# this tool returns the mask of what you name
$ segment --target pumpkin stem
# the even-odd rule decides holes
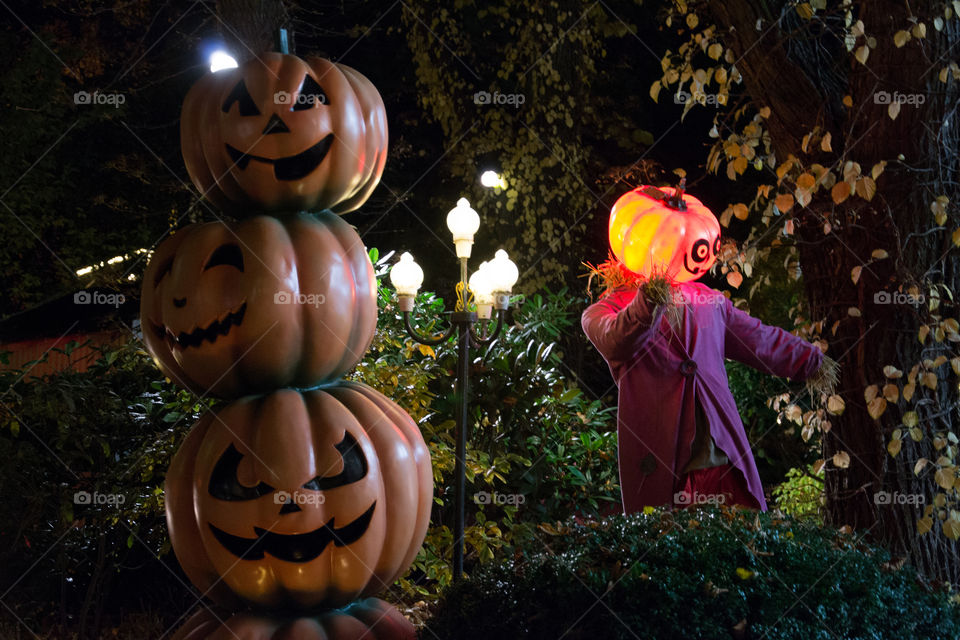
[[[285,28],[279,28],[275,36],[275,47],[277,51],[283,54],[290,54],[288,33]]]
[[[682,177],[678,185],[675,190],[675,193],[664,201],[667,205],[674,209],[681,211],[685,211],[687,207],[683,199],[686,183],[686,178]]]

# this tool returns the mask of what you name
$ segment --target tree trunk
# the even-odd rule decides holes
[[[918,384],[913,403],[891,401],[878,421],[869,416],[863,390],[873,384],[899,383],[902,389],[911,368],[939,355],[951,356],[950,341],[918,340],[919,327],[956,315],[952,306],[931,311],[926,305],[890,304],[885,294],[904,293],[913,285],[928,303],[932,285],[940,283],[957,292],[959,264],[950,250],[950,229],[936,228],[930,205],[939,194],[958,201],[958,155],[960,148],[957,83],[941,84],[937,73],[950,62],[946,52],[960,41],[957,18],[947,20],[941,32],[933,30],[931,14],[918,17],[928,25],[927,37],[895,47],[893,33],[912,28],[907,3],[891,0],[860,1],[853,16],[863,21],[865,34],[877,40],[864,66],[829,31],[843,32],[843,12],[830,10],[808,22],[799,17],[794,6],[751,0],[708,3],[724,43],[735,51],[746,90],[758,107],[769,106],[772,112],[766,123],[779,164],[792,153],[807,166],[816,162],[836,169],[848,161],[859,162],[866,176],[879,161],[889,162],[877,182],[877,195],[869,201],[855,196],[836,206],[825,189],[817,193],[808,207],[794,206],[799,257],[813,319],[822,318],[830,355],[842,364],[839,391],[847,407],[823,439],[826,475],[827,521],[836,526],[849,525],[907,557],[928,577],[960,583],[960,557],[956,544],[945,537],[936,518],[931,531],[920,537],[916,523],[927,506],[938,492],[931,463],[917,476],[913,468],[919,458],[938,459],[932,440],[935,433],[955,432],[956,382],[945,363],[933,371],[945,379],[933,391]],[[910,409],[919,413],[920,442],[904,437],[902,449],[895,458],[886,451],[890,436]],[[801,152],[801,140],[817,126],[832,134],[832,152]],[[903,103],[895,120],[890,118],[881,93],[923,97],[923,104]],[[883,371],[887,364],[904,370],[904,379],[885,380]],[[850,457],[849,468],[840,468],[830,462],[835,453],[846,451]],[[857,284],[852,279],[854,267],[862,267]],[[842,106],[845,95],[851,96],[852,107]],[[784,5],[772,15],[767,8]],[[861,35],[854,50],[866,41]]]
[[[243,62],[265,51],[273,50],[275,39],[278,29],[289,26],[290,20],[287,9],[281,0],[217,0],[216,7],[221,34],[230,47],[238,62]],[[289,30],[290,52],[294,51],[292,30]]]

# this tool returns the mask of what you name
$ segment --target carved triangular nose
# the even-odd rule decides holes
[[[288,128],[278,115],[273,114],[264,129],[262,133],[264,135],[276,133],[287,133],[290,131]]]

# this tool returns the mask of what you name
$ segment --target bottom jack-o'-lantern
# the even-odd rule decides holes
[[[370,387],[357,383],[344,382],[310,391],[283,389],[267,395],[245,397],[199,419],[170,464],[165,490],[168,522],[173,548],[186,574],[201,591],[223,606],[310,611],[343,606],[357,598],[373,595],[396,580],[415,558],[426,532],[432,498],[432,473],[428,450],[414,421],[392,401]]]
[[[231,615],[203,609],[191,617],[171,640],[179,640],[275,640],[415,640],[416,632],[414,626],[389,604],[377,598],[369,598],[351,604],[344,608],[315,615],[297,616],[269,615],[246,613]]]

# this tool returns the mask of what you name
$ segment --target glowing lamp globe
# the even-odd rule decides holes
[[[631,271],[645,278],[661,274],[672,282],[684,282],[698,279],[707,272],[716,260],[720,247],[720,226],[715,216],[700,200],[683,192],[684,181],[676,188],[642,186],[621,196],[612,207],[609,224],[609,241],[614,256]]]
[[[493,288],[493,282],[490,276],[489,263],[483,261],[477,271],[470,276],[468,285],[470,290],[473,294],[476,305],[479,319],[490,319],[492,312],[492,308],[495,298]]]
[[[400,296],[415,296],[422,283],[424,276],[422,269],[414,260],[412,256],[409,252],[404,252],[401,256],[399,262],[391,268],[390,275],[391,282]]]
[[[470,207],[469,201],[465,198],[460,198],[455,207],[447,215],[446,222],[454,241],[458,258],[470,258],[474,235],[480,227],[480,218],[476,211]]]
[[[511,291],[519,276],[518,270],[516,266],[509,258],[507,252],[501,249],[496,252],[493,260],[489,262],[489,276],[491,280],[494,292],[502,293],[506,293]]]

